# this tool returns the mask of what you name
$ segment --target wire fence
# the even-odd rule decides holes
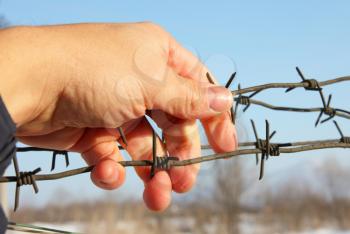
[[[243,113],[252,105],[256,105],[273,110],[279,111],[300,112],[320,112],[315,122],[315,127],[336,117],[350,119],[350,111],[331,106],[332,95],[329,95],[326,101],[322,87],[345,81],[350,81],[350,76],[341,77],[320,82],[315,79],[306,79],[301,70],[297,67],[297,72],[302,80],[301,82],[293,83],[271,83],[242,89],[240,84],[237,90],[232,91],[235,103],[231,110],[231,114],[232,122],[235,123],[238,110],[240,105],[244,106]],[[127,161],[117,162],[124,167],[151,167],[150,178],[155,175],[156,170],[168,170],[174,167],[181,167],[216,160],[229,158],[246,155],[255,155],[257,166],[260,162],[260,170],[259,179],[263,179],[265,162],[271,157],[276,157],[286,154],[308,151],[335,148],[350,148],[350,137],[345,135],[336,121],[333,121],[336,129],[339,133],[339,137],[333,139],[292,142],[273,142],[272,140],[277,132],[271,130],[269,121],[265,120],[264,137],[259,137],[258,131],[253,120],[251,120],[252,130],[255,137],[255,142],[245,142],[239,143],[238,149],[234,151],[220,154],[215,154],[183,160],[179,160],[179,158],[167,155],[163,156],[157,155],[156,141],[158,137],[153,130],[153,147],[151,160]],[[20,188],[24,185],[32,185],[35,193],[39,192],[37,181],[55,180],[91,172],[94,166],[83,167],[58,173],[44,174],[40,174],[41,168],[39,167],[32,171],[22,172],[19,167],[17,156],[14,156],[13,161],[15,172],[15,176],[6,176],[0,177],[0,183],[16,183],[14,211],[18,210],[20,197]],[[297,88],[304,88],[306,91],[318,93],[322,104],[320,107],[306,108],[276,106],[268,103],[253,99],[252,98],[263,91],[276,88],[283,89],[289,92]],[[37,151],[45,151],[52,152],[52,158],[51,171],[55,170],[56,160],[58,155],[64,155],[66,166],[69,167],[69,156],[67,151],[63,151],[30,147],[17,147],[17,153]],[[17,230],[35,233],[73,233],[58,230],[50,229],[28,225],[18,224],[9,222],[8,230]],[[127,138],[121,127],[118,130],[123,142],[127,147]],[[236,76],[234,72],[224,87],[229,88]],[[210,145],[202,145],[202,150],[211,149]],[[208,82],[214,83],[213,79],[207,74]],[[119,149],[124,150],[123,146],[119,146]]]

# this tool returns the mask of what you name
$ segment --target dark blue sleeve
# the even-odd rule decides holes
[[[12,158],[16,152],[16,142],[15,135],[16,127],[11,118],[0,95],[0,175],[2,175],[7,167],[10,163]],[[7,224],[7,220],[2,209],[0,209],[0,234],[6,233]]]

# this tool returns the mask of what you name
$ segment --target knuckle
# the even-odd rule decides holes
[[[167,40],[169,36],[167,32],[163,29],[163,27],[155,23],[146,21],[147,22],[144,22],[140,23],[141,27],[143,28],[145,32],[149,37],[154,39],[166,41]]]
[[[145,22],[141,22],[140,25],[141,25],[145,28],[149,30],[159,31],[160,32],[164,32],[163,28],[159,25],[150,21],[143,21]]]
[[[189,81],[191,82],[188,82],[188,87],[187,104],[188,102],[187,109],[188,107],[187,113],[191,114],[189,115],[193,117],[194,117],[199,115],[201,107],[201,103],[200,102],[202,98],[203,94],[202,96],[201,88],[193,81]]]
[[[197,117],[195,116],[198,116],[200,110],[200,106],[201,92],[200,87],[191,80],[185,80],[187,81],[182,81],[182,83],[178,83],[177,86],[177,91],[179,94],[178,98],[173,99],[173,103],[175,108],[174,112],[177,113],[178,116],[183,119],[193,119]]]

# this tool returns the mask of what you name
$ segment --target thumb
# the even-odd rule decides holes
[[[184,119],[199,119],[211,117],[223,112],[230,110],[233,102],[233,98],[231,92],[226,88],[219,86],[215,86],[207,83],[185,78],[177,75],[173,69],[169,68],[167,74],[166,81],[163,86],[159,86],[156,94],[153,95],[152,105],[152,109],[158,109],[176,117]]]

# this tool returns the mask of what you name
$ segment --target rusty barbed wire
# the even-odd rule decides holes
[[[219,159],[224,159],[244,155],[264,153],[265,148],[266,147],[251,149],[241,149],[234,151],[225,153],[203,156],[185,160],[179,160],[175,157],[166,161],[168,161],[166,168],[186,166],[199,163],[211,161]],[[297,147],[291,148],[280,148],[279,150],[280,154],[285,153],[294,153],[315,150],[330,148],[350,148],[350,143],[342,142],[338,139],[329,139],[331,140],[315,141],[308,141],[308,144],[303,144]],[[93,169],[94,166],[89,166],[53,174],[44,174],[34,175],[36,181],[52,180],[65,178],[68,177],[89,172]],[[157,162],[155,167],[153,160],[139,160],[137,161],[125,161],[115,162],[125,167],[138,167],[153,166],[157,169],[163,169],[164,166],[158,163]],[[13,182],[17,181],[17,176],[4,176],[0,178],[0,183]],[[287,145],[292,146],[299,144],[300,143],[282,143]],[[243,143],[243,145],[247,145],[251,143],[247,141],[247,144]],[[279,143],[275,143],[272,145],[282,145]],[[280,156],[278,155],[269,155],[272,156]],[[270,146],[273,144],[271,142]]]
[[[53,154],[52,158],[52,162],[51,171],[55,170],[56,158],[57,155],[61,155],[65,156],[66,166],[67,167],[70,165],[69,160],[68,151],[62,150],[58,150],[45,148],[33,147],[17,147],[16,150],[18,152],[29,152],[33,151],[40,152],[52,152]],[[128,145],[126,137],[124,132],[122,128],[120,127],[117,128],[117,129],[120,136],[123,142],[126,146]],[[125,149],[121,146],[118,146],[120,150],[121,149]]]
[[[16,150],[18,152],[29,152],[33,151],[40,152],[52,152],[52,157],[51,170],[52,172],[55,168],[56,163],[57,155],[62,155],[65,157],[66,167],[68,167],[70,163],[69,160],[69,158],[68,151],[58,150],[48,149],[44,148],[30,147],[17,147]]]
[[[235,96],[253,92],[256,92],[271,89],[288,89],[285,91],[289,91],[290,89],[301,88],[305,88],[306,90],[317,91],[322,87],[338,83],[346,81],[350,81],[350,76],[343,76],[345,77],[341,77],[320,82],[314,79],[305,79],[301,82],[297,83],[272,83],[261,85],[246,88],[238,90],[231,91],[232,95]],[[300,71],[300,70],[297,66],[296,69]]]
[[[279,156],[284,153],[294,153],[315,150],[330,148],[350,148],[350,138],[344,136],[340,129],[338,124],[336,124],[337,128],[341,133],[341,139],[334,139],[318,141],[313,141],[281,143],[272,143],[270,141],[277,131],[275,131],[270,134],[270,126],[268,121],[266,119],[266,138],[264,139],[259,138],[253,120],[252,123],[254,134],[256,137],[257,142],[251,142],[239,143],[240,147],[245,147],[254,146],[254,148],[248,149],[240,149],[227,153],[215,154],[193,158],[185,160],[180,160],[176,157],[168,156],[157,156],[157,149],[156,144],[157,136],[153,130],[153,141],[152,160],[124,161],[117,162],[124,167],[143,167],[147,166],[151,167],[151,177],[155,175],[155,170],[168,170],[173,167],[180,167],[216,160],[230,158],[245,155],[249,155],[253,154],[257,155],[261,154],[260,167],[260,174],[259,179],[263,179],[265,161],[271,156]],[[94,166],[84,167],[53,174],[36,174],[41,170],[38,168],[32,172],[20,172],[18,167],[17,158],[14,156],[14,161],[16,176],[8,176],[0,177],[0,183],[12,182],[16,182],[16,189],[15,210],[17,210],[19,202],[20,187],[23,185],[32,185],[36,193],[38,192],[37,181],[55,180],[91,172]],[[203,148],[208,148],[204,146]]]
[[[326,103],[322,87],[325,86],[346,81],[350,81],[350,76],[341,77],[320,82],[315,79],[306,79],[300,69],[297,66],[296,70],[303,81],[296,83],[271,83],[242,89],[239,83],[238,89],[231,92],[236,103],[231,110],[231,119],[234,124],[239,105],[244,106],[243,113],[252,105],[261,106],[272,110],[310,113],[313,112],[319,112],[315,125],[326,122],[337,116],[343,118],[350,119],[350,111],[339,108],[335,108],[331,107],[332,95],[329,95]],[[264,138],[260,138],[257,129],[253,120],[251,120],[252,131],[255,137],[255,141],[249,142],[242,142],[238,144],[238,149],[234,151],[225,153],[207,155],[183,160],[168,154],[161,156],[157,155],[157,150],[156,141],[159,139],[165,146],[166,142],[163,133],[160,139],[153,130],[152,139],[152,158],[149,160],[125,161],[115,162],[125,167],[150,167],[150,177],[154,176],[157,170],[168,170],[174,167],[181,167],[216,160],[248,155],[255,155],[256,164],[260,164],[259,180],[263,179],[265,167],[265,161],[272,157],[277,157],[286,154],[315,150],[335,148],[350,148],[350,137],[344,135],[340,127],[336,121],[333,121],[336,128],[341,138],[336,139],[316,140],[292,142],[271,142],[277,131],[271,131],[269,121],[265,120],[265,130]],[[289,92],[296,88],[303,88],[307,91],[313,91],[319,93],[322,103],[322,107],[317,107],[307,108],[276,106],[259,100],[251,99],[261,92],[273,88],[282,88]],[[20,188],[24,185],[32,185],[36,194],[39,190],[37,181],[47,181],[65,178],[91,172],[94,166],[89,166],[65,171],[57,173],[45,174],[39,174],[41,167],[29,172],[20,172],[17,157],[14,157],[13,161],[15,170],[15,176],[6,176],[0,177],[0,183],[5,183],[16,182],[16,187],[14,211],[18,209],[19,204]],[[57,155],[64,155],[67,168],[69,165],[69,158],[68,151],[48,149],[32,147],[17,147],[17,152],[20,153],[36,151],[41,152],[45,151],[52,152],[51,172],[55,169]],[[127,150],[127,137],[122,128],[118,127],[120,137]],[[234,72],[224,86],[228,89],[237,75]],[[207,78],[210,83],[216,84],[208,72]],[[201,145],[202,150],[211,149],[210,145]],[[125,150],[123,146],[118,146],[120,150]],[[323,115],[328,116],[321,121]]]
[[[328,101],[326,106],[322,107],[304,108],[292,107],[276,106],[262,101],[251,99],[250,97],[246,96],[241,96],[239,97],[234,99],[238,106],[238,104],[246,106],[243,110],[243,112],[247,111],[251,104],[264,107],[270,109],[280,111],[301,112],[317,112],[326,114],[326,115],[334,117],[337,116],[348,119],[350,119],[350,112],[339,108],[331,108]],[[315,125],[318,126],[320,116],[316,121]],[[328,118],[326,119],[321,121],[321,123],[323,123],[329,120]],[[331,97],[332,96],[330,96],[329,101]]]
[[[251,105],[251,104],[259,106],[273,110],[281,111],[300,112],[320,112],[316,120],[315,125],[316,126],[320,123],[324,123],[330,120],[336,116],[342,117],[343,118],[350,119],[350,111],[345,110],[340,108],[333,108],[330,106],[333,95],[329,94],[327,103],[323,93],[322,86],[324,86],[346,81],[350,81],[350,76],[347,76],[320,82],[315,79],[306,79],[299,67],[296,67],[297,72],[303,81],[299,83],[275,83],[257,86],[244,89],[241,89],[240,83],[238,86],[238,90],[232,91],[232,94],[238,96],[234,98],[235,103],[236,101],[235,108],[230,112],[235,114],[233,114],[234,123],[239,104],[245,106],[242,112],[246,112]],[[267,89],[276,88],[287,88],[285,92],[289,92],[298,87],[303,87],[307,91],[316,91],[319,93],[322,103],[322,107],[304,108],[293,107],[277,106],[261,101],[252,99],[252,98],[262,91]],[[322,120],[321,119],[323,115],[327,115],[328,117]],[[246,93],[253,93],[247,96]]]

